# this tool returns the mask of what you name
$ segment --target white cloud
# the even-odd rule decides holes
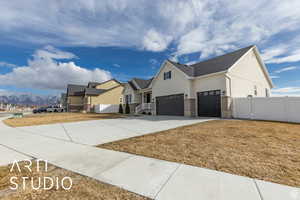
[[[280,76],[274,75],[270,75],[271,80],[272,79],[276,79],[280,78]]]
[[[168,46],[172,39],[170,36],[166,36],[162,34],[157,32],[156,30],[152,29],[150,29],[146,34],[144,37],[143,42],[143,48],[150,51],[161,51],[165,50]]]
[[[279,70],[274,71],[274,73],[280,73],[288,71],[296,70],[300,68],[295,66],[291,66],[289,67],[285,67]]]
[[[300,49],[294,49],[294,51],[292,45],[291,47],[285,46],[287,47],[278,47],[280,48],[275,47],[275,49],[266,49],[264,55],[263,53],[263,58],[264,58],[266,63],[274,63],[278,64],[283,63],[291,63],[300,61]],[[266,53],[269,52],[272,52],[270,53]]]
[[[21,66],[13,68],[12,72],[0,75],[0,85],[11,85],[22,88],[47,89],[60,90],[65,89],[67,84],[71,83],[76,84],[86,84],[90,81],[103,81],[107,80],[111,78],[110,72],[97,68],[91,70],[78,66],[73,62],[59,62],[55,60],[76,58],[76,56],[69,52],[62,51],[50,46],[46,46],[45,48],[36,50],[34,54],[32,59],[28,60],[28,66]]]
[[[152,69],[156,69],[155,68],[160,66],[160,65],[159,61],[153,58],[149,60],[150,65]]]
[[[283,88],[278,88],[272,89],[272,96],[300,96],[300,87],[281,87]]]
[[[114,67],[120,68],[121,66],[118,64],[113,64]]]
[[[233,2],[229,0],[161,0],[157,1],[139,0],[104,0],[100,1],[88,0],[74,0],[71,5],[68,1],[48,1],[29,0],[25,1],[0,1],[0,26],[1,42],[16,42],[40,44],[51,44],[55,46],[87,46],[92,47],[107,46],[133,47],[153,51],[163,51],[170,48],[170,44],[174,44],[174,48],[170,51],[176,56],[192,53],[199,53],[199,60],[209,56],[221,54],[227,51],[252,44],[258,44],[263,47],[272,47],[272,38],[280,34],[295,33],[292,35],[299,35],[300,29],[300,0],[294,0],[285,1],[279,0],[266,0],[254,1],[237,0]],[[272,62],[294,62],[299,59],[299,44],[292,41],[293,37],[285,37],[285,41],[276,41],[274,48],[285,43],[292,51],[265,51],[265,58]]]
[[[17,67],[17,65],[6,62],[0,62],[0,66],[5,67],[12,68]]]
[[[280,88],[276,88],[272,90],[272,92],[279,93],[291,93],[300,92],[300,87],[284,87]]]

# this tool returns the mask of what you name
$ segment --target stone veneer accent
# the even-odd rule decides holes
[[[154,102],[152,102],[152,115],[157,115],[156,112],[156,103]]]
[[[184,99],[184,116],[191,117],[195,117],[196,115],[196,100],[193,98],[186,98],[188,99]]]
[[[232,98],[233,97],[227,96],[222,96],[221,99],[221,117],[224,118],[232,118],[233,111]]]

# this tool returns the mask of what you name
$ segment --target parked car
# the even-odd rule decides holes
[[[34,109],[33,112],[34,114],[39,113],[47,112],[47,108],[45,107],[39,107],[41,108]]]
[[[58,106],[50,106],[47,108],[47,112],[64,112],[64,109],[62,107]]]

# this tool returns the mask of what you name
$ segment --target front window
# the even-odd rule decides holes
[[[171,79],[171,71],[167,71],[169,72],[164,72],[164,80]]]
[[[132,100],[132,95],[130,94],[131,95],[126,95],[125,99],[126,98],[125,100],[127,101],[124,103],[129,104],[130,104]]]

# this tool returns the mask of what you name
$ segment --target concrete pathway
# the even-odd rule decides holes
[[[206,200],[295,200],[300,200],[300,189],[256,180],[248,178],[206,169],[170,162],[119,152],[96,148],[88,145],[75,143],[66,139],[59,139],[39,134],[34,134],[26,132],[22,130],[7,127],[0,122],[0,144],[4,145],[18,152],[21,152],[32,157],[47,160],[51,163],[59,167],[79,173],[83,175],[91,177],[103,182],[118,186],[125,189],[150,198],[160,200],[193,200],[197,199]],[[111,121],[105,124],[112,123]],[[2,153],[0,158],[2,159]]]

